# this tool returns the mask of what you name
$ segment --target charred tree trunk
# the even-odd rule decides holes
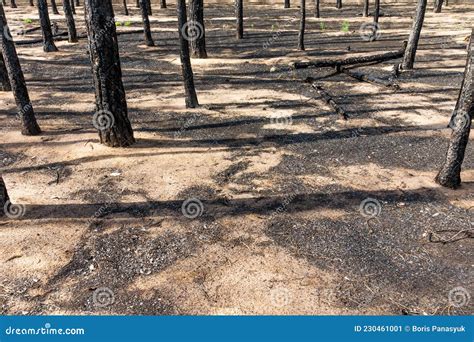
[[[76,15],[76,8],[75,10],[76,4],[75,6],[74,0],[70,0],[70,5],[72,14],[75,15]]]
[[[136,0],[136,7],[139,8],[140,8],[140,0]]]
[[[424,20],[427,4],[427,0],[419,0],[418,3],[414,20],[412,30],[409,37],[408,44],[406,49],[401,67],[406,70],[413,69],[416,54],[419,40]]]
[[[440,13],[442,11],[443,1],[444,0],[436,0],[435,3],[434,12],[436,13]]]
[[[127,5],[127,0],[123,0],[124,14],[124,15],[128,16],[129,14],[128,8]]]
[[[53,13],[54,14],[59,14],[58,8],[57,7],[56,0],[51,0],[51,5]]]
[[[18,114],[22,124],[22,134],[27,135],[37,135],[41,133],[41,130],[36,121],[34,111],[28,93],[23,73],[19,61],[15,46],[10,36],[7,36],[8,28],[3,6],[0,3],[0,25],[3,29],[1,36],[1,50],[8,75],[19,113]]]
[[[160,0],[160,8],[162,9],[166,9],[167,7],[166,0]]]
[[[5,208],[10,202],[10,201],[6,187],[3,179],[1,175],[0,176],[0,217],[5,216],[6,212],[5,213],[6,208]]]
[[[88,38],[90,57],[95,88],[96,110],[93,121],[94,125],[98,130],[101,143],[111,147],[123,147],[131,145],[135,142],[131,125],[128,116],[126,97],[122,81],[122,75],[113,10],[111,0],[84,0],[85,19]]]
[[[51,28],[51,24],[49,16],[47,4],[46,0],[37,0],[37,4],[40,20],[42,30],[43,42],[43,50],[46,52],[52,52],[57,51],[57,47],[55,45],[53,38],[53,34]]]
[[[78,41],[76,28],[71,6],[74,2],[74,0],[63,0],[63,10],[65,14],[66,22],[68,29],[68,40],[70,43],[74,43]]]
[[[306,14],[306,0],[301,0],[300,9],[300,24],[299,28],[298,45],[298,50],[305,50],[304,41],[305,28]]]
[[[146,2],[147,8],[147,12],[150,17],[152,14],[152,9],[151,0],[147,0]]]
[[[29,2],[30,6],[34,6],[34,0],[29,0]]]
[[[11,0],[10,5],[11,8],[17,8],[16,1],[15,0]]]
[[[364,6],[363,11],[362,13],[363,17],[368,17],[369,15],[369,0],[364,0]]]
[[[188,42],[187,37],[189,37],[189,33],[187,30],[187,21],[186,4],[185,0],[177,0],[178,29],[180,45],[180,51],[181,65],[184,82],[185,94],[185,102],[187,108],[194,108],[199,106],[194,84],[194,80],[192,68],[190,58],[189,46]]]
[[[145,44],[148,46],[153,46],[155,45],[152,37],[148,13],[148,8],[147,4],[148,0],[140,0],[140,7],[141,11],[144,30],[144,36]]]
[[[192,56],[198,58],[207,58],[207,55],[205,39],[204,11],[203,0],[190,0],[189,16],[190,21],[192,24],[192,37],[190,37],[191,48],[192,52]],[[188,25],[188,33],[190,28]]]
[[[474,28],[471,35],[463,83],[458,100],[453,124],[451,138],[444,163],[435,179],[437,183],[445,187],[456,189],[461,185],[461,169],[464,158],[466,147],[468,143],[470,131],[474,114],[474,75],[473,70],[474,56],[473,52],[474,38]]]
[[[337,9],[341,9],[342,7],[342,0],[337,0],[336,3],[336,7]]]
[[[243,19],[243,0],[234,0],[235,2],[236,23],[236,30],[237,28],[236,37],[238,39],[242,39],[243,37],[244,32]]]
[[[80,0],[74,0],[77,2],[75,4],[78,8],[80,5]]]
[[[315,0],[315,16],[316,18],[320,18],[320,0]]]
[[[374,23],[378,24],[379,20],[380,10],[380,0],[375,0],[374,18]]]
[[[284,8],[290,8],[290,0],[284,0]]]
[[[0,90],[3,91],[10,91],[12,90],[8,75],[8,72],[6,68],[2,54],[0,52]]]

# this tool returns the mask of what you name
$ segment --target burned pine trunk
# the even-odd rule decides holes
[[[34,6],[34,0],[29,0],[29,2],[30,6]]]
[[[284,8],[290,8],[290,0],[284,0]]]
[[[167,7],[166,0],[160,0],[160,8],[162,9],[166,9]]]
[[[190,0],[189,5],[189,18],[191,23],[190,28],[188,25],[188,30],[192,28],[192,34],[190,38],[191,49],[192,51],[192,56],[198,58],[207,58],[206,44],[205,39],[204,10],[203,0]]]
[[[11,0],[10,3],[10,7],[13,8],[17,8],[16,1],[15,0]]]
[[[148,15],[151,16],[152,14],[152,9],[151,0],[146,0],[147,10]]]
[[[72,10],[71,6],[74,2],[74,0],[63,0],[63,10],[65,15],[67,27],[68,29],[68,40],[70,43],[74,43],[78,41],[76,28]]]
[[[8,72],[6,68],[2,54],[0,52],[0,91],[12,91],[10,81],[8,76]]]
[[[124,15],[128,16],[129,14],[128,8],[127,5],[127,0],[123,0]]]
[[[416,55],[419,40],[424,20],[427,4],[427,0],[419,0],[418,3],[414,20],[412,30],[410,34],[407,47],[404,56],[401,67],[406,70],[413,69],[413,67]]]
[[[435,181],[442,186],[454,189],[458,188],[461,184],[461,169],[464,158],[466,147],[468,143],[470,131],[474,114],[474,75],[473,71],[474,57],[473,51],[474,39],[474,29],[472,29],[464,77],[457,103],[453,121],[451,138],[444,163],[436,177]]]
[[[336,0],[336,7],[337,9],[341,9],[342,7],[342,0]]]
[[[364,6],[362,14],[363,17],[368,17],[369,15],[369,0],[364,0]]]
[[[315,10],[314,14],[316,18],[320,18],[320,0],[315,0]]]
[[[374,23],[378,24],[379,20],[380,12],[380,0],[375,0],[374,18]]]
[[[434,12],[436,13],[440,13],[442,11],[443,1],[444,0],[435,0]]]
[[[131,125],[128,116],[126,97],[122,81],[122,75],[114,16],[111,0],[84,0],[85,18],[92,71],[95,89],[96,107],[96,112],[93,119],[93,124],[99,131],[100,142],[111,147],[123,147],[131,145],[135,142]]]
[[[144,29],[144,36],[145,44],[148,46],[153,46],[155,45],[152,37],[148,12],[147,0],[140,0],[140,8],[142,16],[142,20]]]
[[[73,15],[76,15],[76,11],[75,6],[76,6],[74,0],[71,0],[70,3],[71,11]]]
[[[305,50],[304,41],[305,28],[306,14],[306,2],[305,0],[301,0],[300,9],[300,24],[299,28],[298,45],[298,50]]]
[[[19,61],[15,46],[8,32],[9,32],[3,7],[0,3],[0,25],[3,29],[1,35],[1,51],[9,78],[12,90],[18,110],[18,115],[21,121],[22,127],[21,132],[25,135],[37,135],[41,133],[41,130],[36,121],[32,104],[31,104],[24,77]]]
[[[6,207],[7,207],[10,202],[10,201],[6,187],[2,176],[0,174],[0,217],[5,216],[6,213],[5,208]]]
[[[180,53],[181,65],[183,77],[185,92],[185,102],[187,108],[195,108],[199,105],[195,89],[194,82],[193,72],[191,64],[188,40],[189,34],[187,30],[187,21],[186,4],[185,0],[177,0],[178,31],[179,35],[180,47]]]
[[[51,0],[51,7],[54,15],[55,14],[59,14],[58,8],[57,7],[56,0]]]
[[[46,0],[37,0],[37,4],[42,32],[43,40],[43,50],[46,52],[50,52],[59,51],[55,45],[51,28],[51,24],[49,16],[47,4]]]
[[[243,0],[233,0],[235,1],[234,5],[235,7],[236,21],[236,38],[238,39],[242,39],[244,34],[243,13]]]

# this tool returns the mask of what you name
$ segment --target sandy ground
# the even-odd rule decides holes
[[[322,8],[323,20],[314,19],[309,8],[305,53],[296,51],[298,10],[264,6],[247,8],[245,40],[234,40],[232,8],[225,6],[206,8],[209,60],[192,60],[201,108],[185,110],[180,73],[174,6],[167,10],[156,9],[151,21],[157,47],[145,48],[141,34],[121,35],[119,41],[128,105],[137,143],[128,149],[113,149],[100,145],[92,121],[94,98],[85,39],[76,44],[58,41],[59,53],[45,54],[39,44],[17,45],[37,118],[44,132],[40,137],[20,136],[12,93],[0,93],[1,170],[13,202],[23,205],[24,216],[0,221],[0,293],[2,314],[439,314],[472,314],[474,277],[472,229],[474,218],[474,145],[471,140],[464,163],[462,188],[456,191],[442,189],[432,181],[445,155],[450,130],[446,127],[460,87],[465,61],[466,38],[474,21],[474,5],[450,5],[438,16],[428,11],[415,70],[400,75],[398,91],[358,81],[329,69],[285,70],[289,62],[399,49],[410,31],[412,6],[392,5],[383,8],[381,39],[373,43],[362,40],[359,27],[370,20],[359,17],[360,8]],[[22,29],[36,25],[36,11],[24,7],[16,10],[5,8],[17,43],[39,38],[38,32],[23,36],[15,35]],[[343,122],[303,80],[309,76],[317,78],[351,117]],[[118,8],[119,31],[141,28],[138,12],[132,7],[132,16],[124,18]],[[394,62],[359,68],[388,79]],[[369,197],[379,208],[378,216],[369,219],[359,206]],[[183,203],[196,202],[197,218],[191,208],[183,215]],[[82,8],[78,10],[79,31],[83,33]],[[64,32],[62,16],[51,16]],[[453,242],[436,243],[442,238]]]

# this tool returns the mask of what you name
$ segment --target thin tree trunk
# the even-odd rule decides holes
[[[187,20],[186,4],[185,0],[177,0],[178,29],[180,45],[180,53],[182,72],[184,81],[185,95],[185,102],[187,108],[194,108],[199,106],[194,84],[194,80],[190,57],[188,40],[186,38],[190,36],[186,29],[187,25],[186,26]]]
[[[78,8],[80,5],[80,0],[76,0],[75,6],[76,5]]]
[[[8,204],[10,201],[8,193],[3,179],[1,175],[0,176],[0,217],[5,216],[6,212],[5,211],[5,207],[9,205]]]
[[[234,0],[235,2],[236,23],[236,30],[237,28],[236,37],[238,39],[243,39],[244,30],[243,21],[243,0]]]
[[[443,1],[444,0],[436,0],[435,3],[434,12],[436,13],[440,13],[442,11]]]
[[[362,12],[363,17],[368,17],[369,15],[369,0],[364,0],[364,4],[363,13]]]
[[[166,0],[160,0],[160,8],[162,9],[166,9],[167,7]]]
[[[463,83],[456,107],[455,118],[451,138],[444,163],[435,179],[438,184],[450,188],[457,189],[461,184],[461,169],[465,154],[466,147],[469,141],[470,131],[474,114],[474,74],[473,70],[474,56],[473,52],[474,38],[474,28],[471,35]]]
[[[206,44],[205,39],[204,10],[203,0],[190,0],[189,3],[189,18],[192,25],[192,37],[189,37],[192,51],[192,56],[198,58],[207,58]],[[189,25],[188,28],[189,31]]]
[[[148,12],[147,0],[140,0],[140,7],[141,11],[144,30],[144,40],[146,45],[149,46],[155,46],[152,36],[151,32],[149,19]]]
[[[122,147],[132,145],[135,141],[131,125],[128,116],[126,97],[122,81],[122,73],[117,40],[116,28],[114,20],[114,14],[111,0],[84,0],[85,19],[88,38],[90,57],[95,88],[96,104],[96,111],[93,121],[94,125],[99,131],[100,142],[111,147]]]
[[[374,23],[378,23],[379,22],[380,8],[380,0],[375,0],[375,4],[374,17]]]
[[[1,51],[7,71],[17,107],[19,112],[19,116],[22,124],[22,134],[27,135],[37,135],[41,133],[41,130],[36,121],[34,111],[28,93],[23,73],[20,64],[14,43],[10,37],[6,37],[6,34],[1,34]],[[8,30],[8,27],[3,7],[0,3],[0,25],[4,30]]]
[[[290,0],[284,0],[284,8],[290,8]]]
[[[140,0],[136,0],[136,7],[139,8],[140,8]]]
[[[74,2],[74,0],[70,0],[70,5],[72,14],[75,15],[76,15],[76,8],[75,8],[76,6]]]
[[[127,5],[127,0],[123,0],[124,14],[124,15],[128,16],[129,14],[128,8]]]
[[[419,40],[424,20],[427,4],[427,0],[419,0],[418,3],[414,20],[412,30],[410,34],[406,51],[403,60],[401,68],[406,70],[413,69],[416,54]]]
[[[71,6],[74,2],[74,0],[63,0],[63,10],[65,15],[67,27],[68,27],[68,39],[70,43],[74,43],[78,41],[76,28]]]
[[[6,68],[2,54],[0,52],[0,90],[3,91],[10,91],[12,90],[10,82],[8,75],[8,72]]]
[[[298,50],[305,50],[304,43],[305,26],[306,14],[306,4],[305,0],[301,0],[300,7],[300,24],[299,28],[298,45]]]
[[[147,0],[146,2],[147,6],[147,11],[149,16],[153,15],[152,14],[152,9],[151,0]]]
[[[337,9],[341,9],[342,7],[342,0],[337,0],[336,3],[336,7]]]
[[[51,0],[51,5],[53,13],[54,14],[59,14],[58,8],[57,7],[56,0]]]
[[[30,6],[34,6],[34,0],[29,0],[29,2]]]
[[[320,0],[315,0],[315,16],[316,18],[320,18]]]
[[[51,24],[49,16],[47,3],[46,0],[37,0],[37,4],[40,20],[42,30],[43,42],[43,50],[46,52],[50,52],[59,51],[55,45],[53,38],[53,34],[51,28]]]
[[[10,5],[11,8],[17,8],[16,1],[15,0],[11,0]]]

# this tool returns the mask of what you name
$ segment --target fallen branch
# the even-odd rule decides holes
[[[340,115],[342,119],[347,120],[349,116],[347,114],[333,99],[331,95],[325,91],[321,85],[315,82],[313,82],[312,78],[307,78],[306,81],[307,83],[311,83],[311,85],[318,93],[323,99],[326,103],[330,105],[336,112],[336,113]]]
[[[342,72],[355,79],[366,82],[373,83],[378,85],[382,85],[386,87],[391,87],[396,89],[400,89],[399,85],[389,80],[386,80],[369,74],[365,74],[361,72],[353,71],[347,69],[343,69]]]
[[[296,62],[291,65],[296,69],[302,69],[312,67],[316,68],[319,67],[334,67],[339,69],[344,65],[362,64],[374,62],[380,63],[386,61],[395,59],[403,57],[407,44],[405,40],[403,46],[400,50],[396,51],[387,52],[379,54],[364,56],[349,57],[344,59],[336,60],[320,60],[309,62]]]

